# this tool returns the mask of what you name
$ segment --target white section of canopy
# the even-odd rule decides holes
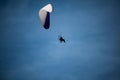
[[[52,4],[48,4],[45,6],[40,10],[44,10],[48,12],[53,12],[53,9]]]
[[[46,21],[45,21],[47,16],[47,12],[44,10],[40,10],[39,15],[39,16],[41,20],[42,25],[44,26]]]

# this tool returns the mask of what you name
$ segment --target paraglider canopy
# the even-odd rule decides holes
[[[40,9],[39,12],[39,16],[42,24],[45,29],[49,29],[50,25],[50,14],[53,10],[52,4],[47,4],[47,5]]]

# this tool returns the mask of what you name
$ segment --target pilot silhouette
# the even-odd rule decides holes
[[[65,39],[61,36],[59,36],[59,39],[61,43],[64,42],[65,44]]]

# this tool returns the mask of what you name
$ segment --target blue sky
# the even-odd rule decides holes
[[[1,0],[0,3],[0,32],[0,80],[120,80],[120,75],[119,77],[120,71],[120,36],[119,38],[120,30],[120,0],[63,0],[65,1],[57,0]],[[38,15],[39,9],[49,3],[53,4],[54,11],[51,15],[51,20],[50,29],[46,30],[43,27],[41,23]],[[59,34],[65,38],[66,42],[61,44],[58,39]]]

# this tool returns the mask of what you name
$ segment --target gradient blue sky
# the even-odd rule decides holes
[[[0,3],[0,80],[120,80],[120,1],[118,0],[61,0],[1,0]],[[49,3],[53,4],[54,11],[51,15],[51,25],[49,30],[46,30],[43,28],[38,15],[39,9]],[[58,35],[62,35],[66,39],[66,43],[61,44],[58,39]]]

